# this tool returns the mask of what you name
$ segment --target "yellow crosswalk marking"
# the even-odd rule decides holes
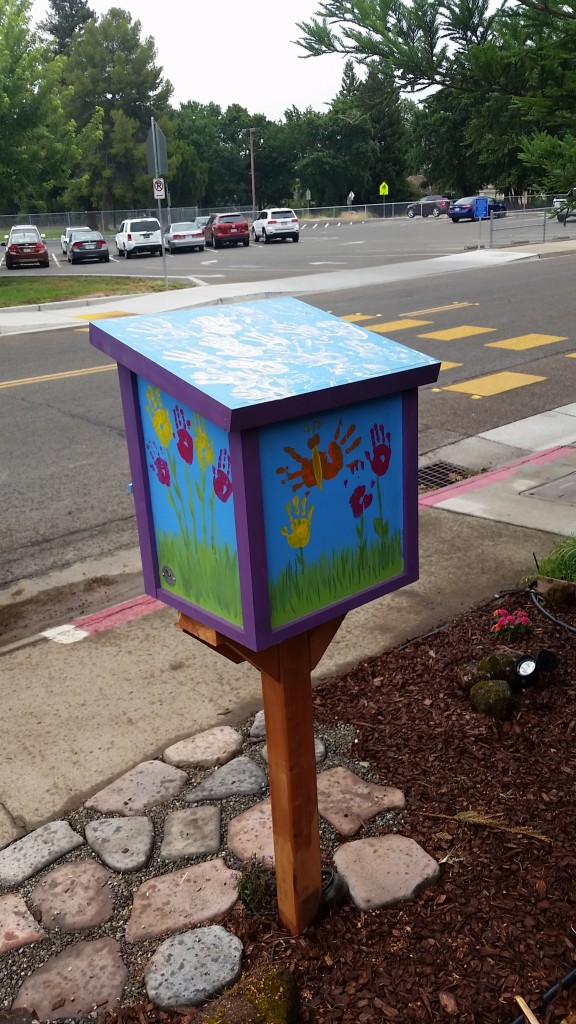
[[[496,373],[451,385],[444,386],[442,390],[458,392],[470,395],[474,397],[487,397],[495,395],[534,383],[543,381],[548,378],[527,374],[506,371]]]
[[[496,328],[490,328],[466,325],[454,328],[418,335],[422,338],[427,338],[444,341],[456,340],[486,333],[493,332]]]
[[[340,317],[342,320],[350,322],[357,322],[369,319],[374,319],[382,315],[380,314],[375,314],[371,315],[367,314],[355,313],[357,314],[351,314]]]
[[[572,352],[574,353],[568,353],[565,355],[569,358],[576,358],[576,352]]]
[[[384,323],[380,323],[374,326],[366,325],[366,329],[378,333],[384,333],[390,331],[396,331],[423,326],[433,322],[428,320],[402,319],[391,321]]]
[[[480,305],[479,303],[463,302],[454,302],[447,305],[414,311],[412,311],[401,315],[410,316],[416,316],[427,315],[438,312],[447,311],[454,311]]]
[[[509,350],[522,351],[533,348],[566,340],[566,337],[533,333],[509,338],[496,342],[486,343],[486,347],[491,347]]]
[[[462,365],[461,363],[446,361],[441,361],[440,372],[450,369],[458,367]]]
[[[0,389],[6,389],[20,386],[66,379],[116,370],[116,364],[112,363],[103,366],[99,366],[76,370],[59,372],[27,378],[17,379],[0,382]]]
[[[99,313],[80,314],[74,316],[75,319],[86,320],[95,320],[108,318],[132,316],[136,314],[122,311],[113,310]]]

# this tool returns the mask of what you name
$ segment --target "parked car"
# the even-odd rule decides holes
[[[108,245],[101,233],[97,231],[89,231],[81,230],[70,234],[67,245],[67,258],[69,263],[76,264],[88,260],[96,260],[100,262],[109,262],[110,260]]]
[[[576,218],[576,186],[566,193],[555,196],[553,200],[553,210],[556,212],[557,220],[564,224],[566,220]]]
[[[284,241],[290,237],[294,243],[299,241],[299,221],[294,211],[288,208],[269,208],[261,211],[254,221],[252,230],[255,243],[262,240],[266,243],[270,242],[273,238],[279,238]]]
[[[128,259],[135,255],[145,253],[162,255],[162,230],[159,220],[150,216],[145,218],[129,219],[123,221],[115,237],[118,254]]]
[[[448,214],[453,223],[457,223],[461,220],[467,219],[473,221],[481,219],[476,216],[476,204],[479,199],[483,199],[487,197],[472,196],[462,198],[451,205]],[[495,218],[500,218],[505,216],[507,212],[507,206],[502,202],[488,196],[488,219],[492,210]]]
[[[2,246],[6,248],[5,262],[7,269],[13,269],[19,266],[38,264],[43,267],[49,267],[49,254],[43,237],[35,225],[14,225],[11,230],[9,236],[5,236]]]
[[[206,225],[210,219],[209,216],[199,216],[201,217],[197,217],[195,222],[199,227],[203,229]]]
[[[412,203],[407,206],[407,216],[412,219],[417,216],[427,217],[431,215],[435,218],[439,217],[443,214],[447,214],[451,204],[452,196],[448,195],[431,195],[423,197],[416,202]]]
[[[165,248],[170,254],[177,250],[183,250],[190,249],[194,251],[203,251],[205,246],[205,240],[202,228],[197,222],[192,222],[188,221],[168,225],[167,230],[164,235],[164,244]]]
[[[70,226],[65,229],[60,238],[62,254],[66,255],[68,242],[70,235],[74,232],[89,232],[91,229],[86,225],[82,226]]]
[[[244,246],[248,246],[250,240],[248,223],[243,214],[236,212],[227,212],[229,213],[211,214],[203,230],[206,245],[211,245],[215,248],[219,248],[224,245],[229,244],[238,245],[241,241]]]

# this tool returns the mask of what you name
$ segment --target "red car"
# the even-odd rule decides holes
[[[8,241],[1,244],[6,247],[5,263],[8,270],[20,266],[38,264],[43,267],[49,267],[49,257],[47,248],[39,231],[34,225],[16,225],[11,229]]]
[[[212,245],[215,249],[228,244],[237,245],[241,242],[245,247],[249,245],[249,225],[243,215],[237,212],[212,214],[203,229],[206,245]]]

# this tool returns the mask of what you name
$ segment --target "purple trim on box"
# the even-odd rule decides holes
[[[414,389],[404,393],[402,413],[403,431],[403,511],[404,515],[403,532],[404,564],[412,582],[418,578],[419,573],[418,522],[418,390]]]
[[[123,365],[118,364],[118,373],[125,425],[125,429],[132,483],[136,518],[143,569],[144,588],[146,593],[156,597],[159,583],[155,536],[153,528],[153,517],[150,499],[148,481],[145,469],[147,462],[144,440],[141,423],[136,376]]]
[[[253,616],[249,647],[263,631],[268,632],[270,619],[269,588],[263,499],[261,477],[259,433],[255,431],[248,431],[231,437],[240,437],[241,463],[244,469],[244,507],[246,511],[246,519],[242,526],[242,532],[238,534],[238,548],[242,547],[246,569],[244,574],[241,573],[241,592],[243,596],[245,585],[250,595],[250,605]]]
[[[244,448],[241,435],[232,433],[229,437],[230,453],[233,471],[234,507],[240,591],[243,615],[243,640],[249,647],[254,640],[255,630],[254,590],[251,574],[250,549],[249,539],[251,516],[250,511],[254,484],[251,478],[250,467],[244,460]]]
[[[189,406],[204,417],[227,431],[230,429],[230,409],[178,376],[109,335],[100,327],[90,324],[90,343],[142,378],[165,391],[177,401]]]

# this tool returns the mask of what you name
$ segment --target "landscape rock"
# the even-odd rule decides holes
[[[89,799],[84,806],[105,814],[120,814],[126,816],[140,815],[149,808],[168,801],[178,795],[188,780],[187,774],[179,769],[157,760],[143,762],[123,775]]]
[[[85,828],[86,839],[91,848],[107,866],[116,871],[138,871],[147,864],[153,848],[154,838],[154,828],[150,819],[144,815],[130,818],[114,818],[98,819],[87,824]]]
[[[154,1004],[164,1009],[181,1006],[196,1006],[201,1005],[237,980],[241,973],[243,947],[240,939],[220,926],[213,925],[174,936],[161,943],[147,966],[144,977],[148,996]]]
[[[118,1006],[125,989],[127,970],[121,958],[119,944],[113,938],[103,938],[90,941],[82,941],[66,948],[63,952],[49,958],[43,966],[31,974],[21,985],[11,1009],[29,1009],[35,1012],[36,1019],[42,1022],[67,1018],[85,1017],[97,1009],[100,1013]]]
[[[334,854],[334,862],[338,871],[342,874],[348,886],[352,902],[361,910],[366,911],[394,904],[403,900],[413,899],[422,888],[435,882],[440,874],[440,865],[412,839],[396,834],[367,838],[351,842],[339,847]]]
[[[190,866],[144,881],[135,892],[131,914],[126,929],[126,940],[131,943],[173,932],[189,929],[228,912],[237,900],[236,875],[226,865],[222,859],[217,859]]]
[[[84,844],[84,839],[74,831],[65,820],[56,820],[42,826],[0,851],[0,885],[7,886],[18,885],[61,857]]]
[[[170,861],[178,860],[184,857],[209,856],[218,852],[221,844],[220,827],[221,810],[218,806],[207,805],[172,812],[167,815],[164,822],[164,834],[160,851],[160,859]]]
[[[248,756],[243,755],[218,768],[193,789],[186,794],[186,800],[191,803],[207,800],[220,799],[242,795],[253,795],[262,792],[267,786],[266,772]]]
[[[0,897],[0,954],[12,949],[33,943],[45,938],[46,934],[29,911],[23,898],[16,894],[8,894]]]
[[[228,848],[239,860],[244,861],[252,857],[274,863],[274,846],[271,807],[270,797],[239,814],[229,823],[227,841]]]
[[[163,754],[163,759],[169,764],[181,767],[185,766],[204,767],[209,768],[224,764],[240,753],[242,748],[242,736],[238,731],[228,726],[218,726],[207,730],[176,743],[167,748]]]
[[[509,683],[504,680],[491,679],[480,681],[474,684],[470,691],[470,700],[476,711],[502,721],[510,717],[514,704],[513,694]]]
[[[93,860],[79,860],[74,862],[56,867],[35,886],[30,896],[31,906],[39,915],[44,926],[49,929],[58,928],[65,932],[90,928],[106,922],[112,917],[114,906],[110,889],[108,883],[112,876],[111,872]]]
[[[384,811],[403,810],[405,806],[405,796],[399,789],[368,783],[344,767],[337,767],[320,773],[317,778],[318,800],[319,814],[329,822],[341,835],[348,836],[356,834],[366,821]]]

